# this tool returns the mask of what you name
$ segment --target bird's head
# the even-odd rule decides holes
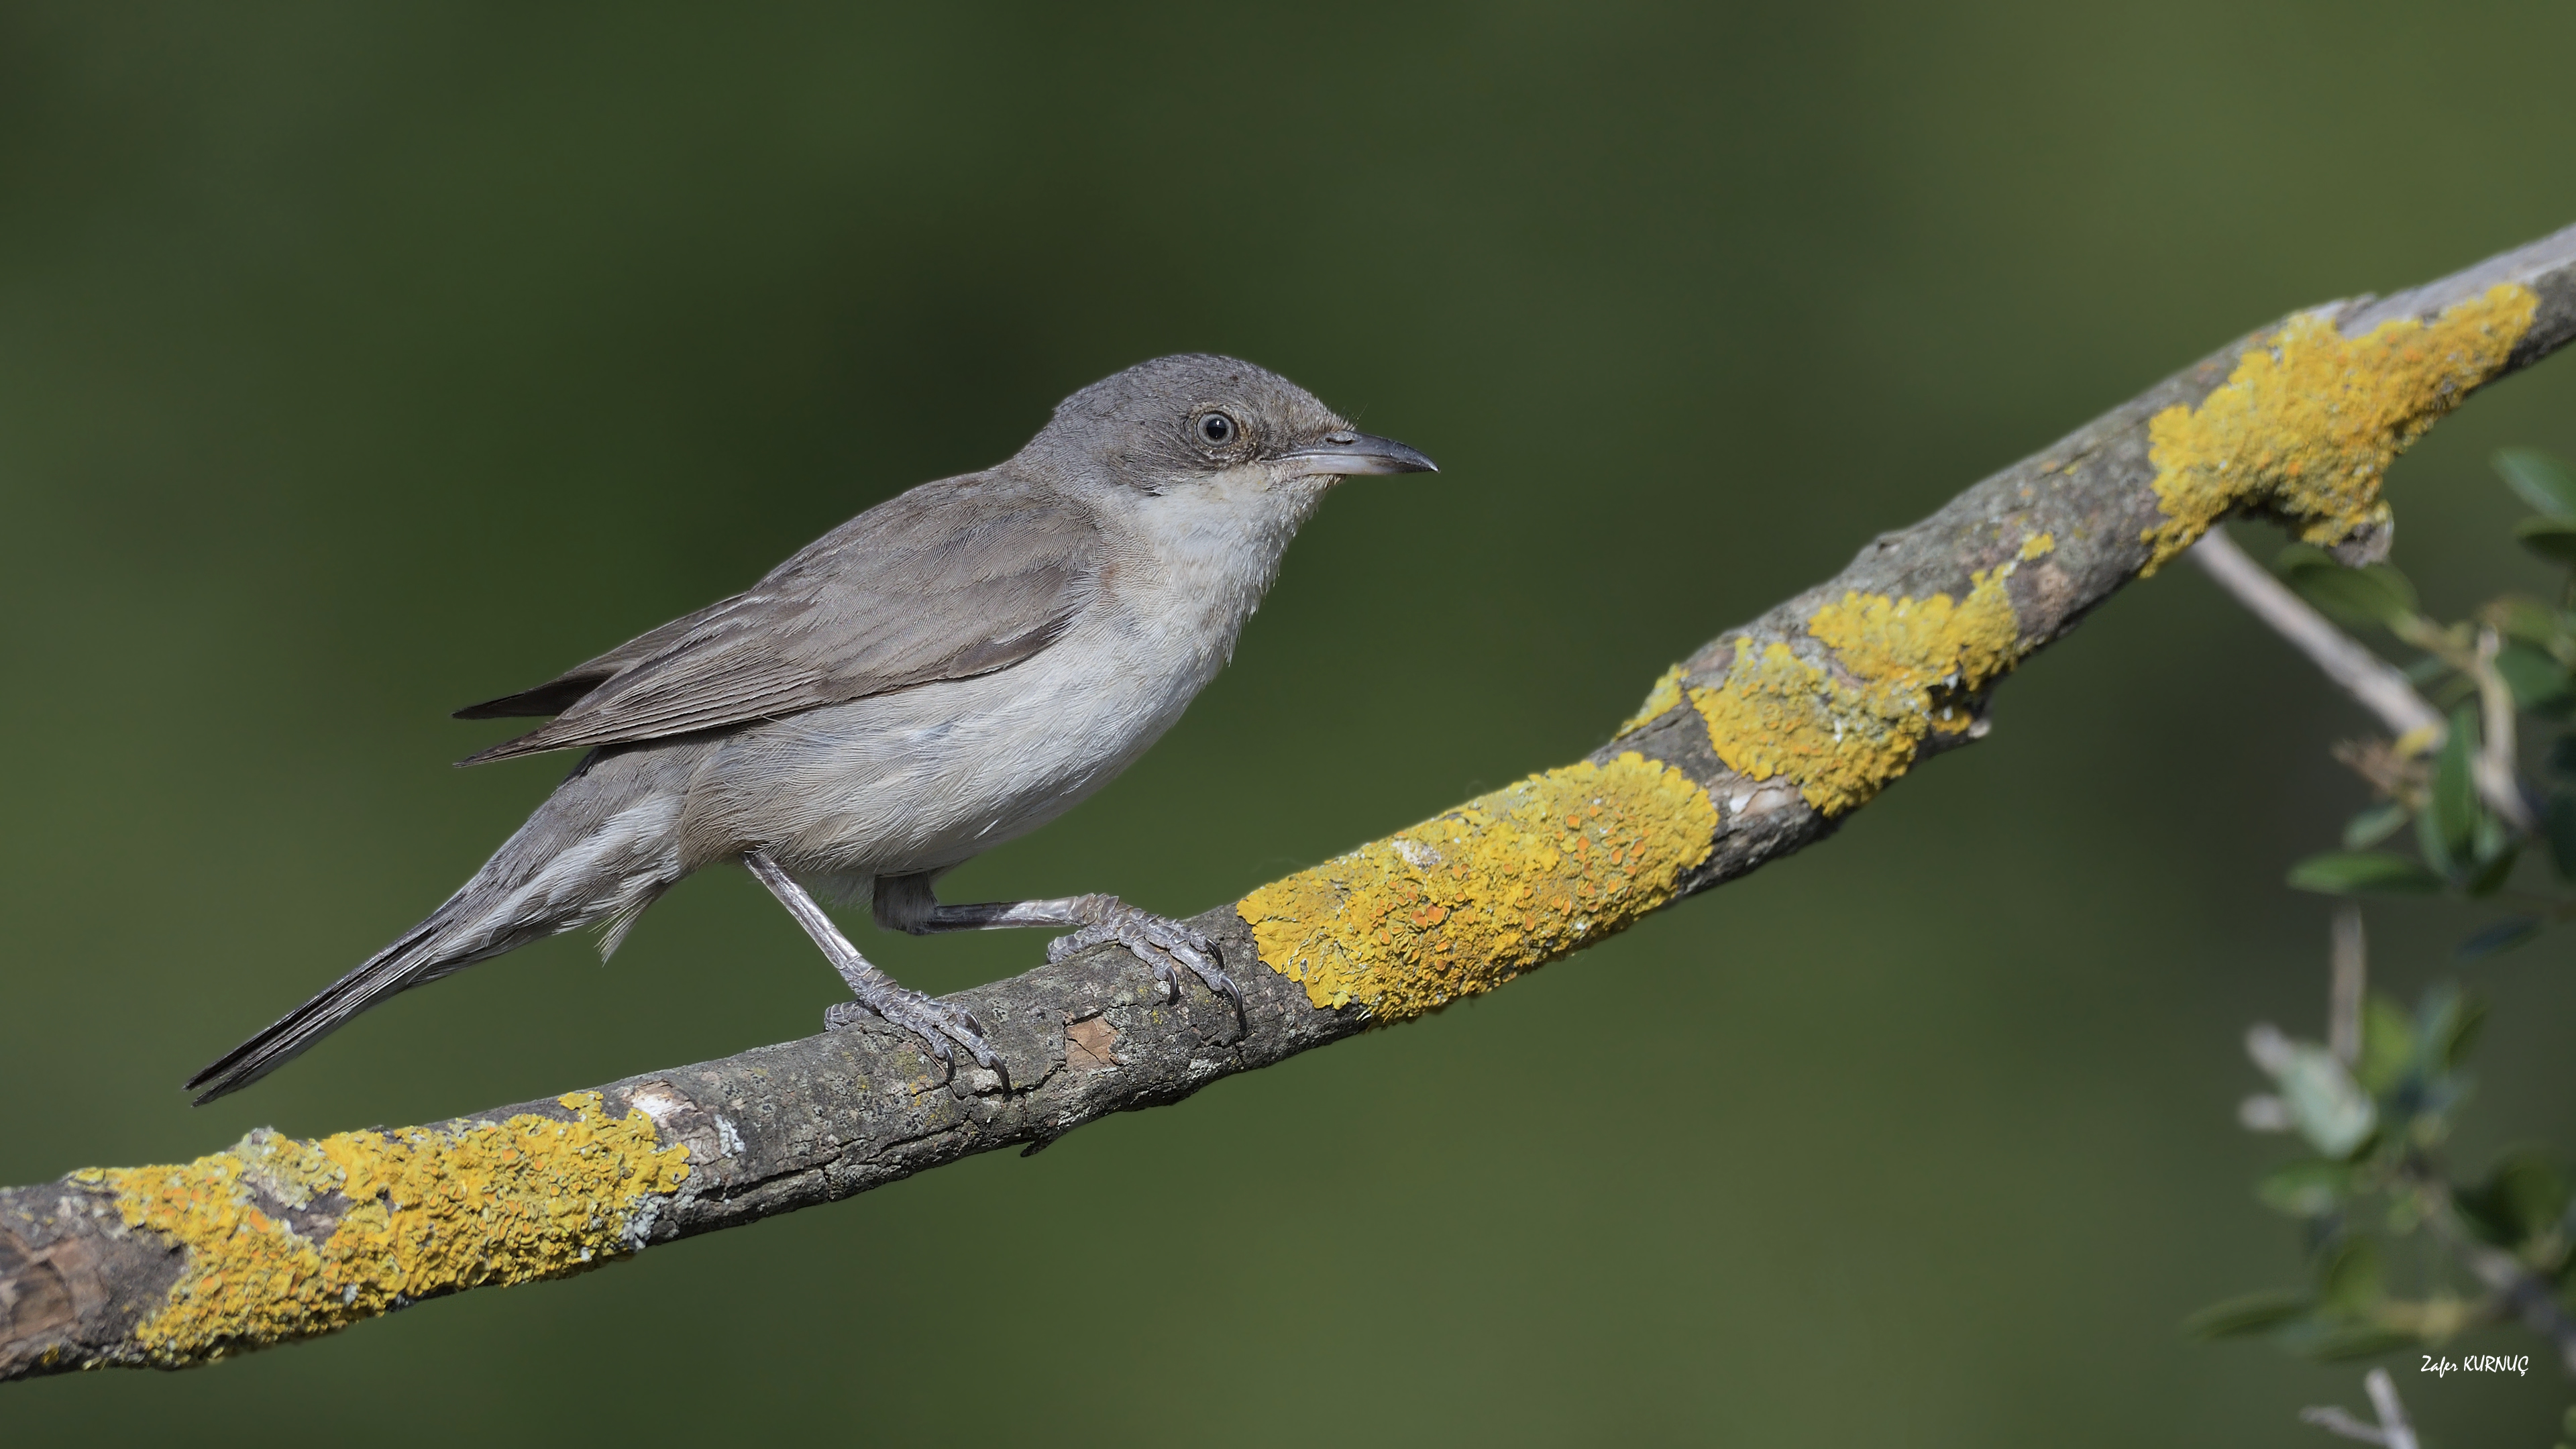
[[[1154,359],[1113,375],[1068,397],[1024,453],[1152,493],[1209,486],[1318,493],[1342,477],[1438,470],[1431,459],[1405,444],[1361,432],[1303,388],[1257,365],[1221,355],[1185,354]]]

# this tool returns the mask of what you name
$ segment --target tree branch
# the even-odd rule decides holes
[[[51,1184],[0,1192],[0,1378],[119,1363],[175,1367],[319,1332],[447,1292],[565,1275],[644,1247],[848,1196],[969,1155],[1021,1143],[1033,1151],[1105,1113],[1176,1102],[1206,1084],[1493,987],[1816,840],[1922,758],[1980,737],[1994,684],[2132,579],[2154,571],[2231,513],[2269,515],[2349,558],[2385,548],[2388,516],[2377,490],[2386,462],[2477,386],[2538,360],[2576,335],[2576,227],[2395,299],[2320,307],[2240,341],[1965,493],[1919,524],[1874,539],[1842,574],[1714,641],[1659,680],[1642,713],[1584,761],[1539,775],[1198,916],[1244,990],[1247,1027],[1204,990],[1167,1005],[1141,965],[1106,948],[959,995],[1005,1057],[1013,1090],[979,1069],[947,1082],[906,1033],[861,1026],[426,1127],[301,1141],[263,1132],[188,1165],[76,1172]]]

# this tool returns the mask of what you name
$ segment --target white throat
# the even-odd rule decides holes
[[[1237,636],[1276,576],[1284,550],[1336,479],[1307,476],[1276,478],[1267,467],[1251,466],[1175,485],[1158,494],[1130,493],[1124,503],[1112,588],[1147,630],[1188,645],[1210,675],[1230,658]]]

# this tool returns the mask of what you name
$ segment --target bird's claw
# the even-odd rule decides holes
[[[1109,895],[1077,897],[1076,912],[1086,922],[1076,931],[1049,941],[1046,954],[1051,965],[1100,944],[1118,943],[1149,968],[1165,990],[1166,1005],[1179,1002],[1184,991],[1179,974],[1184,968],[1215,994],[1227,1001],[1236,1015],[1239,1041],[1249,1030],[1242,992],[1222,968],[1222,952],[1211,938],[1183,922],[1149,913]]]
[[[1007,1093],[1011,1087],[1006,1064],[987,1042],[979,1022],[963,1008],[889,981],[848,1001],[835,1003],[825,1010],[826,1030],[839,1030],[860,1024],[870,1016],[916,1035],[954,1077],[956,1061],[951,1043],[964,1047],[980,1067],[995,1073]]]

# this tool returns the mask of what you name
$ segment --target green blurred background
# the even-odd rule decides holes
[[[2231,336],[2300,304],[2417,282],[2576,220],[2571,4],[1291,7],[0,6],[0,819],[0,1181],[197,1155],[264,1123],[301,1133],[436,1118],[811,1032],[836,984],[784,917],[738,872],[698,878],[654,910],[611,967],[567,937],[395,1001],[249,1093],[191,1112],[178,1081],[423,914],[546,792],[559,763],[449,769],[504,728],[443,718],[739,586],[824,528],[910,484],[1006,456],[1071,388],[1154,353],[1220,348],[1280,369],[1447,470],[1348,487],[1307,531],[1230,669],[1158,750],[1092,804],[960,873],[967,897],[1107,889],[1185,913],[1599,743],[1668,661]],[[2249,1021],[2320,1029],[2326,905],[2276,883],[2364,797],[2323,748],[2365,722],[2186,568],[2126,593],[2004,690],[1992,740],[1909,778],[1830,842],[1486,999],[1082,1132],[1039,1159],[981,1158],[852,1202],[667,1248],[578,1281],[444,1300],[334,1338],[182,1375],[105,1374],[0,1388],[0,1440],[580,1441],[737,1432],[1016,1443],[2309,1444],[2297,1406],[2360,1399],[2358,1373],[2180,1337],[2189,1309],[2299,1276],[2295,1231],[2248,1190],[2289,1148],[2233,1126]],[[2485,394],[2398,467],[2399,557],[2444,610],[2541,577],[2504,539],[2515,506],[2481,461],[2505,442],[2576,450],[2576,359]],[[2464,1164],[2527,1137],[2576,1147],[2564,938],[2472,971],[2495,1005]],[[2399,1385],[2441,1440],[2545,1444],[2574,1388],[2553,1376],[2420,1378]],[[946,991],[1034,964],[1035,937],[920,941],[860,935],[906,981]],[[2379,979],[2411,1000],[2465,919],[2437,904],[2374,913]],[[2463,1350],[2533,1351],[2499,1330]]]

